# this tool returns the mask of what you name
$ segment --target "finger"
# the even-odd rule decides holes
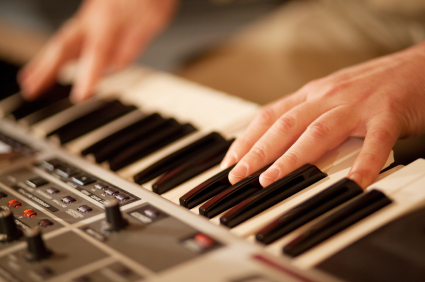
[[[298,95],[294,94],[281,99],[275,102],[265,106],[247,128],[243,134],[238,137],[229,149],[220,166],[224,169],[233,165],[241,159],[265,133],[273,125],[277,119],[289,110],[304,101],[303,98]]]
[[[112,68],[115,70],[119,70],[126,66],[131,62],[136,59],[139,54],[144,51],[148,44],[157,33],[156,27],[152,27],[149,23],[146,23],[146,27],[144,24],[142,27],[129,26],[123,33],[118,42],[114,52],[112,64]]]
[[[299,137],[313,121],[327,110],[327,103],[322,103],[322,107],[317,107],[317,103],[308,102],[298,105],[280,117],[270,128],[254,145],[229,174],[229,179],[231,183],[235,183],[279,158]]]
[[[401,133],[400,127],[394,119],[390,117],[379,117],[369,123],[363,146],[352,167],[348,175],[348,177],[364,189],[373,182],[385,164],[391,151],[391,150]]]
[[[22,69],[18,76],[23,92],[23,96],[27,99],[34,99],[44,90],[50,86],[56,79],[60,68],[65,62],[77,56],[81,47],[82,37],[82,32],[78,23],[74,21],[69,21],[36,57],[26,66]]]
[[[125,29],[121,33],[121,37],[117,45],[113,59],[112,65],[114,69],[120,69],[127,65],[137,57],[147,46],[152,40],[166,25],[170,20],[172,12],[175,7],[175,1],[161,1],[144,8],[150,10],[145,10],[145,17],[141,19],[139,17],[136,21],[128,22]]]
[[[319,159],[323,154],[339,145],[347,138],[358,123],[356,118],[346,106],[339,106],[327,112],[311,123],[297,141],[281,156],[277,160],[271,167],[261,174],[260,179],[260,184],[265,187],[307,163],[313,163]]]
[[[101,76],[104,70],[109,63],[109,59],[116,34],[117,27],[112,23],[102,19],[99,19],[96,25],[91,26],[86,36],[78,69],[78,74],[75,80],[73,89],[71,95],[72,102],[79,102],[86,99],[92,95],[94,86]]]

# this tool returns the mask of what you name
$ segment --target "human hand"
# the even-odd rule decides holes
[[[229,175],[230,182],[235,183],[270,163],[275,163],[259,176],[261,185],[265,187],[306,163],[314,163],[327,151],[333,149],[350,136],[365,137],[363,146],[350,171],[348,177],[364,188],[371,184],[379,173],[385,163],[394,144],[398,138],[418,135],[425,132],[425,42],[406,50],[339,71],[324,78],[310,82],[292,95],[283,98],[266,106],[252,122],[247,129],[232,145],[222,163],[223,169],[238,162]]]
[[[60,69],[67,61],[80,57],[80,62],[71,97],[75,103],[88,98],[92,93],[93,87],[104,71],[108,69],[119,70],[135,59],[138,54],[143,50],[156,34],[160,32],[168,23],[177,4],[177,0],[86,0],[73,18],[69,20],[30,63],[20,72],[18,77],[22,87],[24,98],[33,99],[54,82]]]

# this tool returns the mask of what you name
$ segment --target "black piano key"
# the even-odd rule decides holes
[[[51,104],[44,108],[31,114],[20,120],[24,125],[29,126],[33,125],[36,123],[41,121],[69,108],[74,105],[68,98],[65,98],[61,100],[52,104]]]
[[[238,204],[223,215],[220,219],[220,223],[228,227],[234,227],[252,217],[293,195],[306,188],[316,182],[326,177],[326,174],[322,172],[314,165],[307,164],[296,170],[279,180],[273,183],[259,192]]]
[[[180,205],[185,207],[191,209],[200,204],[213,197],[232,186],[228,179],[229,172],[233,169],[235,165],[233,165],[210,178],[188,192],[179,199]]]
[[[285,213],[265,227],[256,234],[256,240],[265,244],[269,244],[291,232],[314,219],[349,200],[362,193],[364,190],[353,181],[347,178],[344,178],[316,195]]]
[[[224,157],[231,144],[233,143],[234,139],[218,144],[210,148],[206,149],[206,151],[198,154],[195,158],[187,163],[182,165],[176,169],[169,172],[165,174],[152,185],[152,191],[158,194],[162,194],[181,184],[190,179],[212,167],[220,163]]]
[[[108,160],[109,164],[111,170],[116,171],[146,156],[160,149],[185,136],[197,130],[190,124],[179,125],[172,127],[167,130],[162,130],[153,134],[136,141],[137,143],[125,149],[114,156]]]
[[[141,185],[157,177],[166,172],[173,170],[197,156],[209,148],[218,144],[226,143],[226,141],[221,135],[215,132],[213,132],[175,152],[153,164],[147,168],[137,174],[133,177],[135,182]]]
[[[268,165],[242,180],[238,182],[228,189],[215,196],[211,199],[202,205],[199,209],[200,214],[206,217],[211,218],[221,213],[239,203],[245,199],[251,196],[255,193],[263,189],[259,182],[259,175],[267,169],[271,165]]]
[[[42,94],[39,98],[33,101],[25,101],[15,110],[10,114],[17,120],[18,120],[46,107],[60,100],[68,98],[71,90],[71,85],[64,85],[56,84]]]
[[[102,147],[97,150],[94,150],[92,153],[95,158],[96,162],[99,163],[106,161],[112,158],[121,152],[139,142],[161,133],[162,131],[166,131],[176,127],[180,126],[174,119],[170,119],[166,120],[160,117],[148,123],[145,122],[145,120],[137,123],[136,126],[141,124],[140,128],[136,129],[135,126],[132,126],[123,132],[121,132],[117,135],[115,134],[106,140],[110,140],[109,143]]]
[[[10,96],[20,91],[20,87],[16,77],[20,67],[11,63],[0,60],[0,100]]]
[[[103,106],[98,109],[91,112],[79,118],[48,134],[48,136],[57,135],[61,143],[64,144],[77,138],[87,133],[132,111],[136,109],[136,107],[123,105],[120,101],[116,100],[108,102]]]
[[[94,152],[93,152],[96,162],[100,163],[111,159],[116,158],[117,155],[131,147],[141,143],[146,140],[151,138],[155,139],[155,136],[162,134],[171,130],[182,127],[179,123],[173,119],[168,119],[166,120],[161,118],[145,126],[138,130],[134,129],[130,132],[126,132],[127,134],[121,136],[121,138],[115,139],[105,146]]]
[[[94,154],[100,151],[104,148],[110,148],[114,142],[120,141],[124,139],[130,139],[130,137],[136,134],[144,134],[157,126],[162,122],[164,122],[164,120],[159,114],[155,113],[148,116],[142,118],[138,120],[132,124],[108,136],[96,143],[88,147],[81,152],[82,155]],[[101,161],[97,161],[100,163]]]
[[[377,190],[373,190],[355,199],[350,203],[333,213],[316,224],[283,248],[283,252],[291,257],[295,257],[301,254],[320,243],[341,231],[389,204],[392,202],[385,194]]]

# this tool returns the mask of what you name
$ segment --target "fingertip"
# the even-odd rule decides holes
[[[259,179],[261,186],[265,187],[271,184],[277,180],[281,177],[281,172],[280,168],[276,167],[271,167],[268,169],[260,175],[260,179]]]
[[[233,151],[228,151],[226,155],[222,161],[220,166],[221,166],[222,169],[224,169],[228,168],[233,165],[236,164],[237,160],[236,153]]]
[[[358,184],[364,191],[367,186],[367,185],[364,180],[366,179],[360,174],[362,173],[356,172],[352,172],[346,177],[349,179],[353,181],[357,184]]]
[[[88,95],[86,89],[82,87],[78,84],[76,84],[72,90],[70,97],[70,101],[75,104],[81,102],[86,99],[86,98]]]
[[[230,183],[234,184],[247,177],[248,175],[248,165],[244,163],[240,163],[234,167],[230,172],[229,175],[229,179]]]

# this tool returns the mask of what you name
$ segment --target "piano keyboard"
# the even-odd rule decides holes
[[[222,171],[219,164],[230,145],[259,111],[258,105],[182,80],[171,75],[136,67],[108,77],[99,83],[94,97],[73,106],[68,99],[72,77],[72,67],[57,84],[38,100],[28,103],[21,98],[15,78],[17,67],[1,61],[0,105],[2,142],[7,146],[13,143],[30,149],[27,155],[11,159],[0,174],[0,188],[10,193],[10,183],[31,172],[60,186],[67,184],[79,191],[77,196],[88,202],[76,210],[89,212],[89,205],[102,210],[104,200],[116,199],[120,202],[121,208],[136,219],[134,209],[143,203],[159,208],[167,214],[199,231],[202,236],[179,242],[200,256],[184,265],[153,263],[134,255],[133,251],[116,248],[98,242],[94,243],[111,254],[111,262],[119,257],[124,265],[149,281],[176,281],[183,277],[188,280],[221,281],[317,281],[358,280],[353,276],[345,276],[335,269],[332,257],[368,234],[401,215],[422,207],[422,193],[418,187],[425,182],[425,161],[419,160],[405,167],[397,167],[381,174],[377,181],[364,192],[354,183],[345,178],[362,145],[361,140],[352,137],[314,163],[306,165],[266,188],[260,186],[258,180],[260,171],[232,186],[227,179],[228,170]],[[65,226],[80,236],[103,238],[95,221],[104,218],[99,214]],[[76,267],[70,272],[75,279],[89,274],[98,277],[90,271],[108,263],[98,262],[99,266]],[[0,251],[0,276],[8,280],[12,270],[3,266],[1,257],[16,251],[12,248]],[[155,208],[136,218],[147,225],[159,215]],[[34,192],[40,185],[29,179],[24,187]],[[61,233],[60,229],[45,235],[50,239]],[[60,275],[51,275],[51,281],[63,281]],[[252,267],[252,272],[240,271],[239,267]],[[394,162],[392,154],[384,167]],[[51,213],[53,220],[64,221]],[[153,244],[162,244],[159,237]],[[205,279],[204,272],[213,275]],[[211,253],[201,255],[212,247]],[[51,197],[39,191],[40,196]],[[55,190],[45,190],[53,195]],[[214,251],[215,246],[224,246]],[[90,191],[82,187],[92,187]],[[156,268],[168,271],[163,273]]]

